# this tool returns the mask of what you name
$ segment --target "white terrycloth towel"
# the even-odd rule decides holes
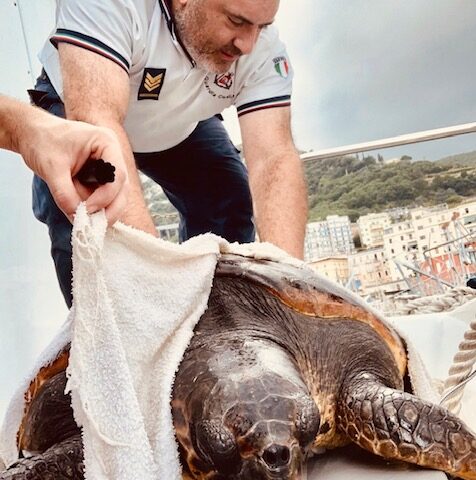
[[[176,479],[181,477],[171,418],[170,399],[174,375],[196,324],[206,307],[219,251],[219,242],[216,237],[195,238],[184,246],[178,247],[125,227],[106,231],[105,217],[101,215],[90,217],[77,213],[73,230],[73,280],[74,316],[72,342],[68,371],[73,409],[77,423],[83,427],[83,436],[86,479],[153,480],[160,478]]]

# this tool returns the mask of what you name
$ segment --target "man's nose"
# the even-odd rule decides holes
[[[259,27],[251,25],[239,34],[235,39],[233,43],[235,47],[239,49],[243,55],[251,53],[256,42],[260,31]]]

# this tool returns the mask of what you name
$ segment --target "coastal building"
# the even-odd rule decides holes
[[[380,213],[371,213],[360,217],[357,221],[362,247],[369,248],[375,248],[383,245],[383,231],[391,225],[391,218],[389,214],[385,212]]]
[[[340,253],[345,254],[350,254],[356,251],[352,236],[351,223],[348,216],[331,215],[326,217],[333,251],[334,254]]]
[[[349,263],[347,255],[336,255],[317,259],[307,264],[312,268],[319,273],[327,277],[331,280],[342,285],[346,285],[349,279]]]
[[[312,261],[316,259],[332,255],[332,245],[328,226],[326,221],[322,221],[318,222],[311,222],[306,225],[305,248],[305,261]]]
[[[446,204],[439,205],[432,207],[420,207],[409,210],[409,217],[406,221],[394,223],[384,230],[384,250],[392,279],[397,280],[402,277],[400,269],[405,265],[415,266],[419,268],[423,265],[431,265],[428,258],[445,258],[449,255],[457,253],[463,256],[471,253],[471,244],[474,240],[470,233],[476,233],[476,201],[471,201],[458,206],[449,208]]]
[[[378,287],[392,282],[390,271],[383,247],[356,252],[349,256],[349,273],[352,285],[363,295],[367,295]]]
[[[350,254],[355,252],[355,246],[353,241],[350,220],[348,216],[331,215],[326,217],[325,221],[307,223],[305,243],[305,261],[311,261],[320,258],[342,254]]]

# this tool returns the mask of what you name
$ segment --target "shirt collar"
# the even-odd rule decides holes
[[[158,0],[161,8],[161,10],[166,20],[167,25],[175,41],[177,39],[176,37],[173,18],[172,16],[171,9],[170,1],[168,0]]]
[[[169,30],[172,37],[174,41],[178,42],[188,59],[191,63],[194,68],[196,63],[191,56],[187,50],[185,46],[176,32],[174,19],[173,18],[171,4],[171,0],[158,0]]]

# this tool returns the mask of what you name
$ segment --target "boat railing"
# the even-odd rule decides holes
[[[321,160],[358,153],[374,151],[374,150],[383,149],[404,145],[424,142],[442,139],[470,133],[476,133],[476,122],[423,131],[372,141],[339,147],[307,152],[300,155],[302,161]]]

